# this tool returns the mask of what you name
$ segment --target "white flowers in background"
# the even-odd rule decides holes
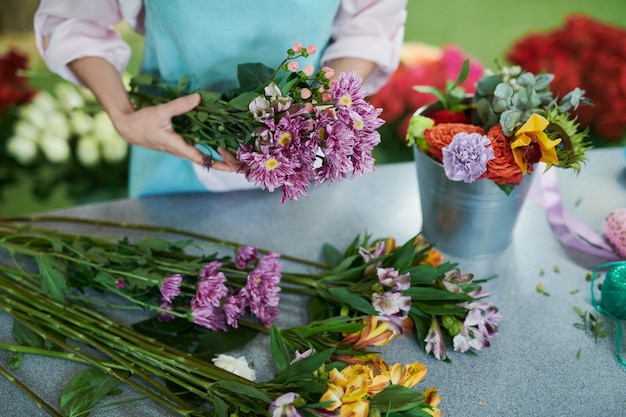
[[[128,144],[118,134],[108,116],[97,104],[94,96],[87,89],[79,88],[67,82],[61,82],[55,86],[54,95],[46,91],[40,91],[32,101],[20,109],[19,118],[15,125],[13,135],[8,141],[6,152],[24,166],[32,164],[40,158],[54,164],[67,163],[75,156],[79,164],[87,168],[94,167],[103,162],[114,164],[123,162],[128,153]]]
[[[234,374],[249,380],[252,381],[256,381],[256,372],[250,368],[247,361],[245,357],[241,356],[237,358],[233,356],[228,355],[224,354],[219,354],[214,358],[212,358],[212,361],[216,366]]]

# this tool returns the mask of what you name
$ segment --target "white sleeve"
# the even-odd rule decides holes
[[[406,8],[407,0],[342,0],[339,10],[334,23],[331,42],[325,51],[321,61],[325,65],[336,58],[359,58],[374,62],[377,66],[373,74],[363,83],[363,90],[371,95],[382,87],[399,64],[407,13]]]
[[[68,66],[69,62],[80,57],[91,56],[102,57],[112,64],[121,74],[127,66],[131,53],[131,49],[112,26],[122,21],[123,17],[117,0],[42,0],[34,16],[34,26],[36,45],[47,66],[51,71],[76,84],[80,83]]]

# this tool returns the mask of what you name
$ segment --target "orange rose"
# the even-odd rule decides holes
[[[492,147],[494,151],[494,158],[487,162],[487,172],[482,176],[488,178],[499,184],[519,184],[522,178],[522,171],[515,161],[509,138],[503,134],[502,129],[500,125],[496,125],[490,129],[487,135],[491,142]]]
[[[435,125],[431,128],[425,130],[424,137],[429,146],[429,152],[441,162],[442,160],[442,148],[450,144],[455,134],[462,132],[484,134],[483,128],[474,125],[459,123],[443,123]]]

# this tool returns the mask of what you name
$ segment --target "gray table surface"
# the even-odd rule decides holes
[[[459,261],[462,271],[475,273],[477,278],[498,275],[484,286],[493,295],[488,299],[500,308],[503,319],[493,345],[477,355],[451,354],[452,363],[439,362],[418,350],[412,341],[396,339],[382,350],[389,363],[419,360],[427,365],[428,373],[421,389],[436,385],[442,397],[441,408],[445,416],[626,416],[626,373],[615,359],[616,325],[604,318],[609,335],[596,343],[591,336],[572,326],[578,319],[573,306],[593,312],[586,275],[604,260],[565,249],[552,234],[541,206],[530,197],[524,205],[515,230],[512,244],[501,253],[478,259],[449,259]],[[123,200],[82,206],[60,211],[55,214],[172,226],[311,259],[321,259],[321,245],[328,241],[343,249],[358,233],[368,232],[376,237],[393,236],[402,243],[420,231],[421,223],[415,167],[412,163],[379,166],[374,174],[311,190],[309,197],[297,202],[280,203],[280,194],[252,191],[211,194],[175,195]],[[601,230],[604,219],[611,210],[626,206],[626,162],[622,149],[590,151],[588,164],[578,177],[567,171],[558,171],[565,208],[597,230]],[[15,375],[55,407],[64,385],[82,366],[52,359],[29,357]],[[7,417],[46,415],[6,380],[0,378],[0,416]],[[164,416],[173,414],[150,402],[141,401],[93,412],[91,416]],[[298,299],[286,298],[279,324],[288,324],[303,318],[304,313]],[[256,364],[261,377],[270,375],[263,369],[269,358],[264,343],[259,343],[245,352]],[[11,319],[0,313],[0,343],[12,343],[10,333]],[[139,396],[128,387],[116,400]],[[85,231],[84,226],[57,225],[69,231]],[[535,290],[540,281],[550,296],[543,296]],[[7,352],[0,352],[0,361],[6,364]],[[119,231],[120,235],[133,236],[131,232]],[[111,230],[89,231],[111,234]]]

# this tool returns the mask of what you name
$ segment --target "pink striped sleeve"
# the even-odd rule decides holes
[[[102,57],[111,63],[122,74],[130,59],[131,49],[122,39],[118,32],[113,29],[114,25],[122,21],[122,15],[117,0],[42,0],[34,16],[34,28],[37,47],[45,62],[51,71],[76,84],[81,84],[69,68],[68,63],[75,59],[86,56],[97,56]]]
[[[377,91],[385,82],[398,65],[404,36],[404,29],[406,21],[406,0],[342,0],[335,22],[332,35],[333,41],[326,50],[322,59],[324,65],[336,58],[360,58],[377,63],[376,71],[363,83],[363,90],[371,94]]]

